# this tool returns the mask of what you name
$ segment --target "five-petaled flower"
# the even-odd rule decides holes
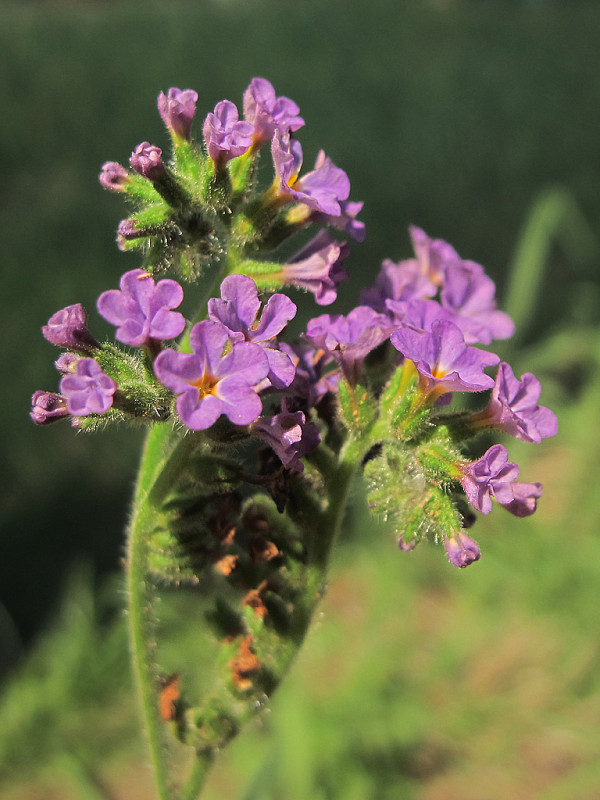
[[[74,372],[64,375],[60,382],[60,392],[65,398],[68,412],[74,416],[82,416],[105,413],[113,404],[113,397],[117,389],[117,383],[111,377],[104,373],[100,366],[94,359],[86,357],[78,361]]]
[[[476,427],[488,427],[500,430],[524,441],[539,443],[544,438],[554,436],[557,431],[557,417],[549,408],[537,405],[541,392],[541,384],[532,373],[525,373],[520,380],[516,378],[509,364],[501,362],[488,406],[482,411],[473,414],[470,421]]]
[[[265,142],[270,141],[276,130],[286,133],[295,131],[304,125],[304,121],[299,115],[299,108],[293,101],[284,96],[277,97],[274,87],[268,80],[261,78],[254,78],[244,94],[243,103],[245,120],[253,126],[252,140],[253,139],[255,149]]]
[[[298,140],[290,139],[289,135],[276,131],[272,141],[272,154],[277,176],[278,185],[277,192],[281,198],[290,202],[302,203],[315,210],[334,217],[339,217],[342,213],[341,201],[347,200],[350,190],[350,182],[345,172],[339,168],[321,151],[317,158],[314,170],[299,177],[302,161],[302,148]]]
[[[172,310],[180,305],[183,299],[183,290],[177,282],[171,279],[162,279],[157,284],[149,273],[139,268],[125,273],[120,280],[120,290],[108,290],[101,294],[97,302],[98,311],[106,320],[117,326],[116,337],[119,341],[132,346],[142,346],[153,340],[171,339],[180,335],[185,326],[185,319],[181,313]]]
[[[154,363],[155,372],[160,381],[177,395],[177,412],[183,423],[191,429],[202,430],[211,427],[223,413],[236,425],[247,425],[257,419],[262,409],[262,401],[254,388],[269,374],[269,363],[262,346],[249,342],[234,342],[229,353],[225,354],[226,346],[231,343],[229,332],[221,323],[213,321],[202,321],[194,326],[190,333],[190,343],[193,353],[177,352],[171,349],[164,350],[157,357]]]
[[[442,319],[432,322],[431,331],[415,330],[406,326],[401,327],[391,334],[391,342],[405,358],[413,362],[419,374],[421,388],[425,396],[436,398],[445,393],[457,391],[476,392],[491,388],[494,384],[493,379],[483,372],[484,368],[499,363],[499,357],[492,353],[467,345],[459,328],[451,322]]]
[[[274,294],[268,300],[258,320],[258,314],[261,306],[255,282],[249,277],[242,275],[233,275],[226,278],[221,285],[221,299],[213,298],[208,301],[208,310],[210,319],[219,322],[227,328],[232,341],[246,341],[258,344],[263,348],[269,363],[268,379],[273,386],[280,389],[289,386],[295,376],[295,369],[290,357],[279,349],[277,337],[291,319],[295,316],[297,309],[295,305],[285,294]]]

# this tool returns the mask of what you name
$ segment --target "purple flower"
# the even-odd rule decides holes
[[[446,269],[451,265],[462,261],[452,246],[440,239],[432,239],[421,229],[415,226],[410,226],[409,231],[420,272],[435,284],[439,286],[443,284]]]
[[[537,507],[537,501],[541,496],[543,491],[543,487],[541,483],[526,483],[514,482],[512,486],[514,498],[511,502],[503,504],[505,509],[517,517],[525,517],[534,513]]]
[[[182,422],[194,431],[210,428],[223,413],[235,424],[247,425],[257,419],[262,409],[262,401],[254,389],[269,373],[269,363],[264,351],[259,345],[249,342],[235,342],[228,355],[223,355],[224,349],[230,341],[229,331],[221,324],[213,321],[202,321],[194,326],[190,334],[190,344],[194,353],[183,353],[168,349],[160,353],[154,363],[155,372],[160,381],[178,395],[177,410]]]
[[[388,299],[386,302],[386,308],[395,323],[403,326],[412,328],[419,331],[431,332],[433,323],[439,320],[453,321],[449,312],[442,308],[438,302],[434,300],[423,300],[397,301]]]
[[[365,238],[365,223],[356,219],[357,215],[362,210],[364,203],[359,201],[342,200],[339,204],[340,206],[340,214],[332,215],[325,214],[313,211],[310,215],[310,221],[332,226],[340,230],[358,242],[363,242]]]
[[[280,350],[276,338],[296,313],[298,307],[284,294],[275,294],[270,297],[263,310],[260,320],[257,319],[261,304],[258,298],[257,287],[252,279],[243,275],[233,275],[224,279],[221,285],[221,299],[212,298],[208,302],[209,318],[225,326],[234,341],[246,341],[258,344],[263,348],[269,363],[269,379],[275,388],[287,387],[293,380],[295,373],[294,365],[288,355]]]
[[[448,557],[451,563],[456,567],[463,568],[480,559],[481,554],[477,543],[469,536],[461,532],[455,534],[451,537],[444,539],[444,546]]]
[[[77,416],[83,416],[94,413],[99,414],[105,413],[113,404],[113,396],[117,388],[116,382],[103,372],[99,364],[93,358],[82,358],[77,363],[75,372],[65,375],[60,382],[60,390],[66,399],[68,413]]]
[[[509,316],[496,308],[494,282],[484,273],[482,268],[472,262],[460,262],[460,264],[453,263],[446,268],[444,284],[441,293],[441,301],[443,306],[455,315],[454,322],[462,330],[467,343],[480,342],[488,345],[493,339],[509,339],[514,334],[514,324]]]
[[[62,374],[68,374],[76,371],[76,366],[81,357],[80,355],[70,352],[64,352],[59,357],[54,364],[57,370]]]
[[[146,178],[154,182],[162,180],[166,174],[166,168],[162,160],[162,151],[159,147],[151,145],[147,142],[141,142],[132,153],[130,159],[131,166],[134,171]]]
[[[157,284],[149,273],[140,268],[126,273],[120,278],[120,290],[109,290],[101,294],[97,302],[97,307],[100,314],[111,323],[118,326],[116,337],[121,342],[134,346],[146,345],[151,339],[162,340],[176,338],[185,328],[185,319],[182,314],[171,310],[178,307],[183,299],[183,290],[176,281],[169,279],[160,280]]]
[[[323,374],[324,368],[331,362],[331,358],[327,352],[321,349],[316,349],[304,341],[297,341],[289,345],[285,343],[281,343],[282,350],[288,354],[295,368],[295,377],[288,391],[296,398],[300,399],[305,404],[307,408],[311,408],[318,404],[328,391],[336,392],[340,375],[338,371]]]
[[[68,306],[54,314],[42,328],[43,336],[54,345],[61,347],[85,352],[97,349],[100,345],[90,333],[87,328],[86,312],[80,303]]]
[[[293,101],[286,97],[282,96],[278,98],[272,85],[268,80],[261,78],[254,78],[245,92],[243,99],[244,116],[247,122],[253,126],[253,134],[254,146],[258,147],[266,141],[270,141],[277,128],[283,133],[297,130],[304,125],[304,121],[299,115],[299,108]]]
[[[32,397],[32,410],[29,414],[36,425],[46,425],[65,417],[68,416],[66,401],[65,397],[59,394],[41,391],[36,391]]]
[[[119,192],[126,191],[130,178],[128,171],[117,162],[107,162],[102,165],[102,170],[98,177],[100,183],[103,187],[112,191]]]
[[[282,412],[271,417],[261,417],[250,426],[251,433],[264,441],[273,449],[285,468],[301,472],[305,469],[300,458],[315,449],[320,441],[320,434],[318,426],[314,423],[306,421],[305,414],[301,411],[292,412],[288,410],[288,403],[285,397],[282,401]]]
[[[168,96],[161,92],[158,97],[157,105],[161,117],[166,127],[174,137],[182,139],[189,140],[192,122],[195,114],[198,95],[194,90],[183,90],[173,87],[168,90]]]
[[[431,332],[414,330],[404,325],[391,334],[391,342],[402,355],[414,363],[419,374],[422,391],[427,395],[436,397],[447,392],[457,391],[474,392],[484,390],[493,387],[493,379],[483,372],[484,367],[499,363],[499,359],[497,355],[467,345],[461,332],[453,323],[445,320],[437,320],[432,323]]]
[[[382,262],[382,267],[377,277],[375,286],[364,290],[361,294],[362,303],[372,306],[375,310],[383,312],[390,307],[387,301],[402,302],[436,296],[437,287],[422,270],[416,259],[412,259],[396,263],[387,259]]]
[[[489,448],[483,456],[476,461],[463,465],[462,469],[463,475],[460,480],[468,500],[473,507],[485,514],[490,512],[492,506],[491,499],[492,495],[500,504],[507,506],[515,500],[513,484],[519,473],[518,465],[508,461],[508,454],[504,445],[496,444]]]
[[[209,156],[218,165],[223,165],[230,160],[243,154],[251,147],[253,127],[249,122],[239,121],[238,111],[234,103],[228,100],[223,100],[216,105],[213,113],[208,113],[203,126],[203,132]]]
[[[278,196],[304,204],[315,210],[338,218],[342,213],[340,202],[347,200],[350,190],[350,182],[345,172],[333,164],[323,151],[319,153],[315,165],[315,169],[302,177],[298,177],[302,163],[302,149],[298,140],[291,140],[289,136],[276,131],[272,141],[272,153],[277,175],[279,179]]]
[[[357,306],[346,316],[339,315],[333,316],[325,314],[309,321],[305,338],[316,347],[328,351],[338,363],[350,384],[355,385],[359,380],[363,361],[366,355],[386,340],[389,335],[390,327],[389,319],[367,306]]]
[[[281,273],[284,283],[295,285],[314,294],[318,305],[327,305],[333,302],[337,296],[337,285],[348,278],[348,274],[342,266],[349,249],[345,243],[340,243],[333,240],[327,231],[322,230],[303,248],[291,258],[289,262],[283,265]]]
[[[487,408],[472,415],[471,422],[477,427],[494,427],[524,441],[539,443],[544,438],[554,436],[557,432],[557,417],[551,410],[537,404],[541,391],[541,383],[532,373],[524,373],[519,381],[515,376],[509,364],[502,362],[499,367],[495,382]]]

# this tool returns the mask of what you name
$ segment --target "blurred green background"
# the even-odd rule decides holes
[[[108,331],[94,310],[96,296],[138,263],[113,245],[123,205],[99,187],[96,176],[104,160],[126,161],[135,144],[144,140],[167,146],[155,96],[170,86],[197,89],[200,120],[224,96],[240,104],[244,88],[258,74],[298,102],[307,124],[300,134],[308,165],[321,147],[350,175],[353,199],[364,200],[368,239],[354,248],[339,308],[347,310],[384,259],[409,256],[408,224],[415,223],[487,267],[520,327],[518,339],[501,349],[519,374],[531,369],[544,381],[543,401],[559,413],[559,438],[533,447],[506,442],[524,480],[543,480],[546,492],[537,515],[516,521],[498,509],[474,531],[484,553],[482,561],[464,572],[451,570],[439,548],[422,546],[409,555],[398,552],[388,532],[365,517],[359,503],[338,554],[322,616],[271,713],[234,745],[213,777],[206,798],[313,800],[454,800],[598,800],[600,796],[600,660],[597,588],[600,580],[598,434],[600,335],[600,47],[600,4],[591,2],[317,0],[165,0],[158,2],[19,2],[0,5],[2,220],[4,391],[0,564],[0,795],[11,800],[148,797],[149,780],[133,716],[117,571],[141,436],[125,429],[83,437],[60,425],[37,430],[27,416],[32,391],[56,388],[55,350],[38,329],[54,311],[76,301],[88,306],[94,333]]]

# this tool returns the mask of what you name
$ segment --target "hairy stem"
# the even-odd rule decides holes
[[[197,800],[198,797],[203,787],[213,762],[213,755],[205,753],[197,753],[195,761],[189,778],[181,794],[180,800]]]
[[[163,424],[154,427],[148,434],[138,476],[128,534],[127,569],[127,584],[129,632],[132,667],[147,735],[160,800],[173,800],[173,794],[168,782],[168,772],[165,762],[166,744],[157,701],[157,671],[155,663],[155,646],[152,584],[148,575],[148,533],[157,523],[157,517],[160,513],[152,499],[152,491],[158,480],[163,484],[166,476],[174,475],[175,469],[174,462],[181,463],[188,449],[196,444],[193,436],[177,439],[169,425]]]

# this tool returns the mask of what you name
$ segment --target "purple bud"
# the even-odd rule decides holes
[[[480,559],[481,554],[477,543],[470,537],[463,533],[456,533],[455,535],[444,540],[444,545],[448,558],[453,565],[459,568],[463,568]]]
[[[416,536],[407,541],[404,536],[404,534],[400,534],[397,539],[397,544],[400,550],[407,552],[411,551],[415,548],[418,541]]]
[[[81,304],[73,304],[55,313],[42,328],[43,335],[48,341],[57,346],[85,352],[96,349],[100,346],[87,329],[85,311]]]
[[[168,96],[161,92],[158,97],[157,103],[159,112],[164,123],[173,136],[189,141],[192,122],[195,114],[198,95],[194,90],[183,90],[173,87],[168,90]]]
[[[60,390],[66,399],[67,409],[69,413],[75,416],[83,416],[93,413],[99,414],[107,412],[113,403],[113,396],[117,388],[116,382],[103,372],[99,364],[93,358],[81,358],[77,364],[75,373],[65,375],[60,381]]]
[[[119,192],[125,191],[130,180],[129,172],[123,166],[116,162],[107,162],[102,166],[102,170],[98,177],[100,184],[105,188],[112,191]]]
[[[158,146],[151,145],[147,142],[141,142],[135,149],[131,155],[130,162],[133,170],[144,177],[154,182],[159,181],[166,175],[166,169],[162,159],[162,151]]]
[[[76,371],[76,366],[81,357],[75,353],[67,352],[63,352],[55,362],[55,366],[58,371],[63,374],[68,374]]]
[[[46,425],[68,416],[66,403],[66,399],[60,394],[41,391],[36,391],[32,397],[32,410],[29,414],[36,425]]]
[[[116,241],[120,250],[127,250],[126,243],[130,241],[144,237],[146,234],[143,230],[138,227],[136,221],[128,218],[121,221],[118,226]]]

